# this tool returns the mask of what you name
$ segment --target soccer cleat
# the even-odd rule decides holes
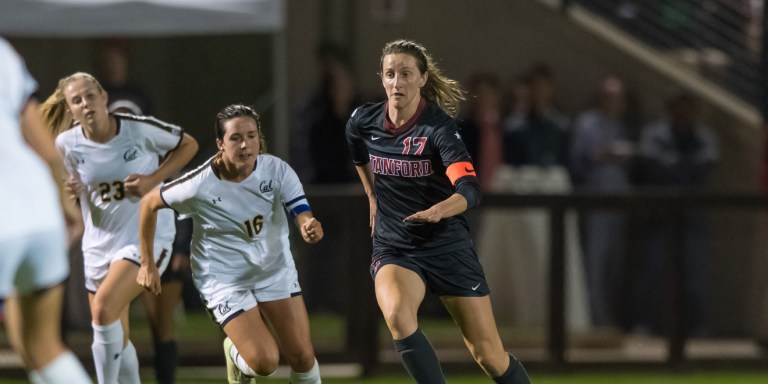
[[[228,384],[250,384],[255,383],[255,379],[253,379],[246,375],[240,370],[230,354],[230,351],[233,345],[232,341],[228,336],[224,340],[223,345],[226,361]]]

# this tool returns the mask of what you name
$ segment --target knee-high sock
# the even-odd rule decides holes
[[[239,353],[235,345],[233,343],[229,352],[232,359],[240,370],[244,374],[251,377],[256,377],[257,375],[253,369],[248,365]]]
[[[445,384],[445,379],[435,352],[433,347],[423,332],[418,329],[411,335],[401,340],[393,340],[400,357],[401,362],[413,379],[420,384]]]
[[[309,371],[305,372],[297,372],[291,369],[290,374],[290,384],[321,384],[319,365],[316,359],[315,359],[313,367]]]
[[[123,347],[123,339],[124,333],[119,319],[111,324],[103,325],[92,324],[94,331],[94,340],[92,345],[92,349],[97,378],[99,384],[113,384],[117,382]]]
[[[64,351],[50,363],[42,368],[29,373],[29,379],[31,383],[36,384],[71,383],[84,384],[93,382],[85,370],[81,363],[73,353],[69,351]]]
[[[173,384],[175,381],[175,375],[178,362],[178,354],[177,343],[172,340],[165,342],[160,342],[155,344],[155,353],[154,364],[155,374],[158,384]]]
[[[505,372],[500,376],[492,378],[498,384],[530,384],[531,382],[529,377],[525,369],[518,359],[511,354],[509,354],[510,360],[509,366]]]
[[[139,368],[139,363],[135,347],[129,340],[123,351],[123,355],[121,359],[120,369],[118,377],[118,384],[141,384]]]

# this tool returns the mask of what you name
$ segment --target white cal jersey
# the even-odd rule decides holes
[[[12,238],[35,231],[64,230],[63,217],[59,201],[59,196],[50,171],[46,164],[26,143],[20,129],[20,115],[30,98],[37,88],[37,84],[28,71],[22,59],[5,39],[0,38],[0,138],[0,214],[0,240]]]
[[[257,157],[256,166],[252,174],[239,183],[220,179],[212,158],[196,169],[164,186],[161,195],[165,203],[179,213],[182,218],[191,217],[193,221],[192,254],[192,269],[195,285],[204,297],[210,297],[241,289],[256,289],[270,286],[279,276],[268,272],[287,267],[296,267],[290,251],[288,214],[293,218],[302,212],[310,210],[303,188],[295,172],[287,163],[272,155],[262,154]]]
[[[85,227],[82,244],[86,265],[94,267],[102,266],[111,262],[110,253],[129,245],[139,245],[139,198],[125,195],[123,181],[129,174],[149,174],[158,168],[160,159],[180,144],[183,131],[180,127],[160,121],[152,117],[115,113],[118,134],[106,143],[97,143],[86,138],[79,124],[63,132],[56,138],[56,145],[63,155],[66,168],[83,186],[80,198]],[[155,241],[156,245],[172,243],[175,233],[173,212],[169,209],[162,209],[158,214]]]

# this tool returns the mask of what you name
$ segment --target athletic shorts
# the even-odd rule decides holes
[[[24,294],[41,290],[54,286],[64,281],[69,276],[69,265],[65,232],[61,230],[51,230],[0,240],[0,298],[5,298],[14,293],[14,286],[17,293]]]
[[[108,256],[110,262],[97,266],[89,265],[88,260],[88,256],[84,256],[85,264],[85,287],[88,292],[95,293],[106,277],[111,264],[120,260],[126,260],[131,262],[140,267],[140,254],[138,246],[132,244],[119,249]],[[156,245],[154,249],[154,258],[160,274],[162,275],[167,268],[171,259],[170,248],[170,243],[163,246]]]
[[[298,281],[298,274],[295,266],[288,266],[273,272],[282,276],[271,285],[266,287],[255,289],[240,288],[235,290],[228,290],[225,292],[215,293],[210,297],[206,297],[201,294],[204,305],[212,319],[223,328],[227,323],[239,315],[257,306],[259,302],[267,302],[291,298],[302,294],[300,285]]]
[[[440,296],[478,297],[489,295],[490,291],[481,265],[474,248],[470,247],[442,254],[430,256],[406,256],[400,251],[394,248],[378,246],[373,252],[373,258],[370,269],[371,276],[375,279],[376,274],[384,265],[391,264],[397,265],[417,273],[423,281],[428,291]]]

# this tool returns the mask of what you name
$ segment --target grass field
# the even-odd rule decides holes
[[[768,373],[720,373],[670,374],[638,374],[634,373],[618,374],[586,374],[552,375],[532,375],[532,383],[537,384],[763,384],[768,383]],[[369,379],[323,379],[324,384],[413,384],[411,380],[403,376],[389,376]],[[493,383],[490,379],[480,376],[450,376],[447,380],[448,384],[460,384]],[[225,382],[227,378],[198,380],[185,379],[183,373],[176,384],[208,384]],[[0,379],[0,384],[15,384],[28,383],[23,380],[8,380]],[[259,382],[268,383],[287,383],[287,379],[270,379]],[[155,383],[149,378],[143,382],[149,384]]]
[[[754,372],[745,371],[727,372],[709,370],[705,372],[687,371],[683,373],[650,373],[646,369],[641,372],[603,373],[575,373],[561,374],[532,372],[532,380],[534,384],[736,384],[768,384],[768,365],[764,371]],[[221,333],[204,314],[190,313],[181,321],[177,330],[180,340],[196,340],[206,349],[211,348],[216,359],[209,363],[215,367],[206,368],[192,367],[179,367],[177,384],[201,384],[222,383],[226,381],[226,374],[223,365],[223,358],[219,353]],[[344,325],[339,319],[331,316],[312,316],[313,340],[316,346],[330,349],[339,348],[343,339]],[[390,375],[365,379],[357,378],[342,378],[327,377],[322,381],[327,384],[399,384],[412,383],[403,370],[399,375],[396,369]],[[442,339],[459,339],[456,328],[453,324],[436,321],[425,321],[424,326],[438,342]],[[149,332],[143,316],[137,316],[132,323],[132,338],[138,347],[147,346],[149,339]],[[491,379],[478,375],[466,375],[452,374],[447,377],[448,384],[492,383]],[[84,349],[89,349],[91,338],[89,331],[82,334],[70,335],[70,341]],[[145,366],[142,370],[143,383],[155,383],[151,367]],[[0,370],[0,384],[15,384],[28,382],[21,378],[7,379]],[[274,384],[288,382],[283,371],[283,376],[258,381],[260,383]],[[0,345],[6,344],[5,335],[0,330]],[[386,330],[382,328],[382,340],[387,340]],[[223,366],[215,366],[219,362]]]

